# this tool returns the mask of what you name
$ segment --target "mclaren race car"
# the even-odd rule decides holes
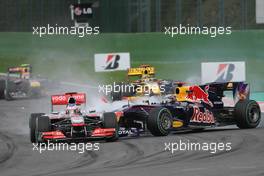
[[[83,93],[67,93],[62,95],[53,95],[51,98],[52,107],[52,111],[50,114],[40,113],[32,113],[30,119],[29,118],[30,137],[32,143],[37,143],[49,141],[76,141],[94,139],[104,139],[107,141],[114,141],[118,139],[118,128],[116,115],[114,112],[104,113],[87,113],[81,110],[82,105],[86,105],[86,95]],[[65,106],[65,110],[62,112],[55,112],[54,107],[58,105]]]
[[[232,125],[236,125],[240,128],[256,128],[260,122],[261,118],[261,113],[260,108],[257,102],[249,99],[249,85],[242,82],[231,82],[227,83],[212,83],[200,86],[196,85],[176,87],[173,94],[167,95],[165,96],[163,101],[155,103],[136,104],[134,105],[130,103],[117,111],[122,114],[118,118],[119,132],[120,135],[138,134],[148,131],[155,136],[165,136],[174,130],[201,130],[205,128]],[[224,102],[225,94],[230,95],[233,102],[234,106],[226,106]]]

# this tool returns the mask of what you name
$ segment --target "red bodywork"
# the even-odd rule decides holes
[[[111,137],[113,136],[115,132],[115,128],[101,128],[97,127],[99,128],[95,128],[90,137]],[[42,132],[42,138],[46,140],[50,140],[61,139],[61,140],[66,139],[66,136],[60,131],[51,131],[47,132]],[[89,137],[90,136],[86,137],[89,138]]]
[[[86,102],[86,94],[84,93],[67,93],[63,95],[52,95],[51,97],[51,101],[52,105],[67,105],[68,103],[68,99],[71,97],[75,98],[77,106],[78,105],[87,103]]]

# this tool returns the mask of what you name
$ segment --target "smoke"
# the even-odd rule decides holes
[[[197,85],[201,84],[201,78],[198,76],[189,76],[186,80],[187,83],[192,84],[199,84]]]

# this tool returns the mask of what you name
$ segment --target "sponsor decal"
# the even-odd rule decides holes
[[[120,59],[120,55],[116,54],[117,55],[109,54],[107,57],[106,61],[106,65],[105,70],[117,69],[119,67],[119,63],[118,63]]]
[[[68,104],[68,99],[71,97],[75,98],[76,102],[76,104],[82,104],[86,102],[86,97],[85,93],[76,93],[78,94],[68,95],[52,95],[51,100],[52,101],[52,105],[64,105]]]
[[[92,8],[92,4],[88,4],[90,3],[86,4],[75,4],[71,6],[73,6],[73,10],[75,17],[77,17],[86,16],[91,17],[91,16],[93,13]]]
[[[245,62],[241,61],[243,62],[212,62],[202,63],[201,66],[201,72],[202,84],[204,84],[214,82],[222,83],[231,82],[242,82],[246,80],[246,75],[245,68],[246,70]]]
[[[127,135],[132,134],[134,133],[130,130],[122,129],[123,130],[119,130],[118,133],[120,135]]]
[[[106,53],[104,54],[95,54],[94,60],[95,66],[95,71],[98,72],[116,71],[121,70],[128,70],[126,69],[130,68],[130,54],[128,53]]]
[[[199,86],[195,85],[194,86],[190,86],[189,89],[189,93],[188,93],[186,98],[191,100],[194,101],[201,101],[211,106],[212,107],[213,105],[211,101],[209,100],[209,96],[207,92],[209,90],[209,86],[207,86],[205,87],[205,91]]]
[[[215,119],[214,118],[213,113],[206,109],[205,108],[205,112],[201,112],[199,108],[200,107],[193,107],[193,114],[191,118],[190,122],[205,123],[209,123],[211,124],[215,123]]]
[[[228,82],[232,80],[233,78],[233,73],[235,69],[235,65],[233,64],[219,64],[217,72],[217,80],[216,78],[215,82]]]

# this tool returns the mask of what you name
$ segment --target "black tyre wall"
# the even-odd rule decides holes
[[[257,102],[253,100],[244,100],[236,103],[235,108],[234,116],[238,127],[243,129],[244,128],[256,128],[260,122],[261,118],[261,113],[260,108]],[[251,116],[252,112],[255,112],[255,116]],[[252,117],[257,117],[254,121],[252,118]]]

